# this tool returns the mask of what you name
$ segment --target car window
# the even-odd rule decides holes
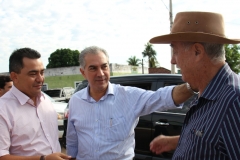
[[[196,95],[193,95],[193,96],[189,98],[185,103],[184,101],[183,107],[180,109],[175,109],[167,110],[168,112],[179,113],[186,113],[190,108],[191,103],[196,97]],[[165,82],[164,85],[165,86],[175,85],[179,85],[183,83],[184,82],[175,82],[177,83],[172,82],[168,83],[170,82]]]
[[[83,81],[82,83],[79,83],[74,92],[75,93],[87,87],[88,83],[87,81]]]
[[[74,91],[74,93],[73,94],[87,87],[88,83],[86,80],[84,81],[83,82],[78,84],[78,85]],[[69,104],[68,103],[67,108],[69,108]]]
[[[167,110],[167,112],[180,113],[187,113],[190,108],[190,106],[192,102],[195,98],[196,97],[194,94],[193,96],[189,98],[186,102],[183,103],[183,107],[180,109],[175,109]]]
[[[60,95],[61,90],[56,90],[52,89],[54,90],[45,90],[44,93],[45,93],[51,97],[59,97]]]
[[[131,86],[141,88],[147,90],[151,90],[152,83],[134,83],[130,84],[132,83],[125,84],[123,83],[120,85],[125,86]]]
[[[51,102],[55,102],[55,100],[48,95],[46,93],[42,92],[44,95],[45,96],[50,99]]]
[[[166,86],[179,85],[183,83],[181,82],[164,82],[164,86]]]

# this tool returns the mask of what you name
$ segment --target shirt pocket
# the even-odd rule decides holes
[[[31,133],[32,137],[39,137],[41,136],[41,132],[39,132],[41,129],[41,123],[39,119],[31,115],[28,115],[28,117],[20,116],[14,120],[14,127],[12,131],[12,136],[13,136],[12,140],[21,141],[19,140],[25,141],[23,140],[28,140],[32,139],[31,136],[29,136]]]
[[[110,118],[106,120],[105,135],[105,140],[108,141],[114,142],[119,141],[124,141],[127,136],[126,125],[125,127],[126,122],[124,117],[122,116],[123,117],[111,118]]]

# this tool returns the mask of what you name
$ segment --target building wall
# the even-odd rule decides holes
[[[75,75],[80,74],[80,67],[78,66],[75,66],[71,67],[64,67],[56,68],[46,69],[44,73],[45,77],[55,76],[68,75]],[[138,74],[142,74],[142,66],[134,67],[127,65],[122,65],[114,63],[111,63],[110,66],[110,71],[112,76],[114,72],[115,73],[129,73]],[[144,74],[147,74],[148,72],[148,68],[146,67],[144,67]]]
[[[1,75],[9,75],[9,72],[3,72],[1,73],[0,74]]]
[[[80,67],[78,66],[74,66],[70,67],[64,67],[54,68],[46,69],[44,72],[45,77],[55,76],[68,75],[73,75],[80,74],[80,69],[79,71]]]
[[[122,65],[114,63],[111,63],[110,66],[110,71],[112,76],[114,74],[112,73],[124,74],[128,73],[135,74],[140,74],[145,73],[143,74],[160,73],[171,73],[171,71],[167,69],[162,67],[156,68],[152,68],[144,67],[142,71],[142,66],[135,67],[137,66]],[[74,66],[70,67],[64,67],[56,68],[46,69],[44,73],[45,77],[55,76],[70,75],[76,75],[80,74],[80,67],[78,66]],[[0,73],[0,75],[7,75],[10,73],[6,72],[2,72],[4,73]]]
[[[136,74],[140,74],[145,73],[143,74],[148,74],[148,67],[143,67],[142,69],[142,66],[136,66],[122,65],[114,63],[111,63],[110,66],[110,72],[113,73],[129,73]]]

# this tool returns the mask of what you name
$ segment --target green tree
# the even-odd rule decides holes
[[[157,68],[159,64],[159,63],[155,57],[151,57],[149,60],[149,68]]]
[[[240,71],[240,54],[239,49],[240,51],[240,46],[235,44],[233,45],[226,44],[225,47],[225,53],[226,61],[230,67],[234,72],[238,74]]]
[[[61,67],[78,66],[79,64],[79,56],[80,52],[78,50],[62,49],[57,49],[55,52],[51,53],[50,57],[48,59],[49,62],[47,66],[45,67],[48,68],[56,68]]]
[[[135,57],[137,56],[132,56],[127,60],[128,64],[129,65],[136,66],[140,66],[138,65],[141,64],[141,60],[137,58]]]
[[[156,51],[152,48],[152,44],[148,42],[149,43],[145,44],[145,49],[142,53],[143,57],[148,57],[148,62],[149,66],[147,67],[152,68],[154,67],[152,66],[156,67],[157,62],[158,64],[156,57]]]

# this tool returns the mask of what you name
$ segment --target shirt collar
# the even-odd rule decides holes
[[[107,90],[105,94],[100,100],[106,99],[105,98],[109,95],[114,95],[114,90],[112,85],[109,81],[108,83],[108,87]],[[90,88],[89,83],[88,85],[84,90],[83,94],[82,95],[82,99],[84,99],[90,101],[91,101],[92,97],[90,96],[89,91]]]
[[[30,101],[32,100],[26,95],[18,89],[13,85],[11,89],[11,91],[12,93],[19,102],[22,106],[23,105],[29,102]],[[41,99],[39,100],[45,99],[45,97],[43,93],[41,91],[41,93],[38,97],[37,99]]]
[[[218,72],[211,81],[206,88],[201,96],[202,97],[206,99],[213,100],[217,99],[217,98],[228,78],[232,73],[232,71],[227,63],[226,63]]]

